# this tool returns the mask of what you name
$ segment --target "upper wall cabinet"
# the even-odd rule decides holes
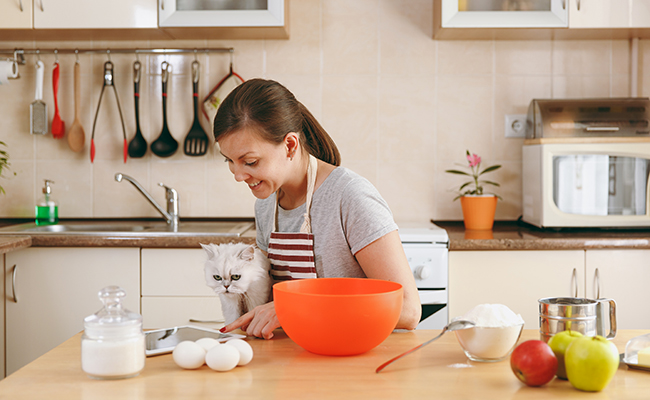
[[[9,0],[7,1],[0,2],[0,28],[29,29],[33,27],[32,20],[32,0]]]
[[[109,29],[132,28],[157,28],[157,12],[155,3],[151,0],[122,0],[100,1],[76,0],[33,0],[34,27],[38,29]]]
[[[220,0],[158,0],[158,26],[174,38],[192,38],[198,32],[204,37],[209,39],[215,36],[222,38],[247,38],[288,39],[288,0],[250,0],[242,1]]]
[[[619,39],[633,37],[650,37],[650,23],[650,1],[646,0],[470,0],[434,0],[434,38],[439,39]]]

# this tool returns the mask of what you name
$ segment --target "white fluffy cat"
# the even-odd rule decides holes
[[[229,324],[258,305],[266,304],[270,299],[272,280],[269,274],[270,264],[266,256],[255,246],[242,243],[217,244],[201,245],[208,255],[208,259],[204,267],[206,284],[218,294],[226,324]]]

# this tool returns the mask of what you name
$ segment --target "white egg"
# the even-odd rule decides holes
[[[172,353],[173,358],[176,364],[182,368],[187,369],[195,369],[201,367],[205,362],[206,352],[203,347],[196,343],[188,340],[189,341],[183,341],[177,344]]]
[[[226,345],[229,345],[234,347],[238,350],[240,354],[240,358],[238,366],[243,366],[248,364],[252,360],[253,356],[253,350],[249,343],[241,339],[232,339],[225,342]]]
[[[220,345],[212,348],[208,351],[205,357],[206,364],[212,369],[216,371],[228,371],[236,367],[239,361],[240,357],[239,351],[233,346]]]
[[[216,339],[207,337],[196,340],[196,343],[203,347],[206,352],[212,348],[213,347],[220,344]]]

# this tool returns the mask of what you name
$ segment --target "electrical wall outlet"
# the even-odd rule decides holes
[[[510,115],[505,115],[505,137],[518,138],[524,138],[525,136],[527,114],[512,114]]]

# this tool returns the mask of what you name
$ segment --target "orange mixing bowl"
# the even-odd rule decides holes
[[[395,328],[401,312],[403,297],[402,284],[383,280],[359,278],[319,278],[279,282],[273,286],[274,302],[277,316],[283,329],[291,339],[304,349],[313,353],[324,355],[343,356],[359,354],[369,351],[384,341]]]

